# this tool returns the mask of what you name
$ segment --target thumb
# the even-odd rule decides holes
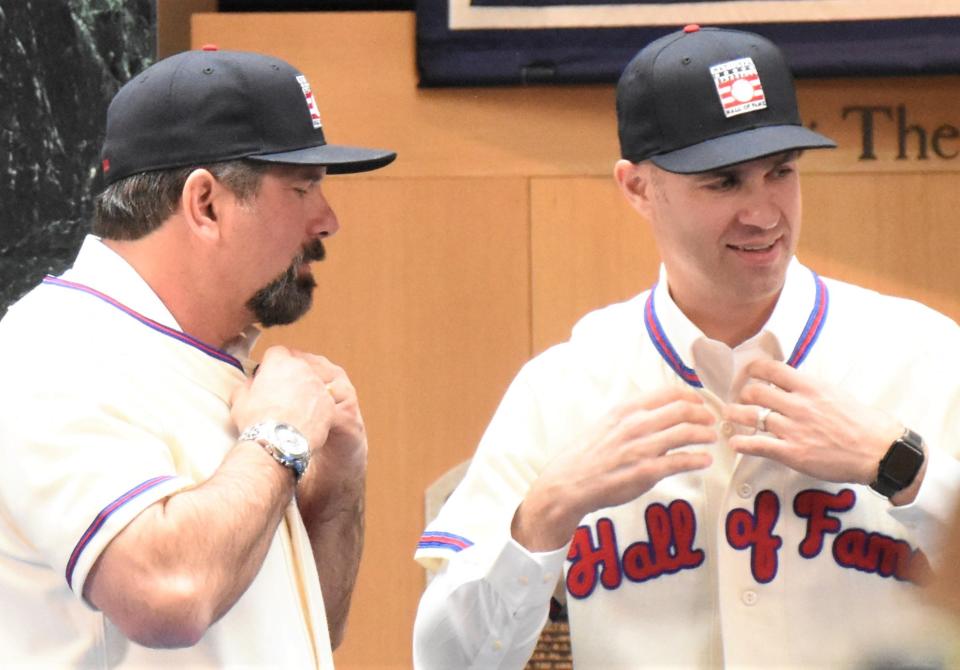
[[[230,402],[231,406],[235,405],[245,397],[249,391],[253,381],[253,377],[249,377],[242,383],[236,386],[231,393]]]

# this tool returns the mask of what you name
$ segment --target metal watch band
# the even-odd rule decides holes
[[[276,442],[276,431],[281,430],[290,431],[305,440],[299,430],[288,424],[271,421],[263,421],[248,427],[239,435],[239,441],[251,441],[257,443],[279,463],[293,472],[298,483],[306,469],[309,461],[309,454],[295,455],[289,453],[282,449]]]

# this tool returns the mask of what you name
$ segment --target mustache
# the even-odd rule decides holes
[[[326,254],[326,250],[321,240],[318,238],[312,240],[303,246],[301,252],[292,261],[286,273],[293,275],[297,267],[306,263],[325,260]]]
[[[325,247],[320,239],[316,238],[304,245],[301,252],[291,262],[287,269],[266,286],[258,291],[257,298],[270,300],[272,296],[281,292],[288,286],[295,285],[307,289],[311,289],[317,285],[311,274],[301,277],[298,273],[298,269],[306,263],[324,260],[326,255]]]
[[[300,253],[294,257],[287,269],[279,276],[274,281],[274,283],[298,283],[303,280],[298,280],[298,269],[303,265],[311,262],[324,261],[326,254],[326,250],[320,239],[314,239],[304,245]]]
[[[321,239],[316,238],[305,244],[301,256],[301,262],[311,262],[324,260],[326,255],[326,251]]]

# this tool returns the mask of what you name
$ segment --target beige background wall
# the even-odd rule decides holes
[[[394,165],[373,174],[331,178],[325,186],[343,227],[328,246],[329,259],[314,269],[320,286],[316,307],[300,324],[269,332],[266,343],[280,342],[325,354],[346,368],[358,388],[371,440],[367,542],[347,640],[335,656],[339,668],[410,668],[410,635],[424,576],[411,557],[423,523],[423,490],[447,469],[469,457],[504,388],[525,359],[565,337],[578,314],[645,289],[655,277],[657,257],[647,228],[621,200],[608,174],[617,155],[612,86],[583,86],[417,90],[413,14],[356,12],[348,14],[194,15],[192,43],[269,52],[297,64],[313,83],[329,141],[395,148],[400,156]],[[960,207],[956,159],[939,157],[929,147],[935,133],[944,156],[960,149],[960,140],[946,126],[960,125],[955,99],[960,90],[958,77],[800,82],[803,116],[840,141],[839,151],[811,153],[804,158],[805,228],[800,257],[823,273],[919,299],[960,318],[960,229],[954,219]],[[862,132],[857,113],[842,114],[845,106],[889,105],[892,121],[877,113],[874,160],[862,161]],[[926,127],[927,159],[919,159],[919,131],[904,131],[909,152],[899,160],[895,107],[906,104],[907,124]]]

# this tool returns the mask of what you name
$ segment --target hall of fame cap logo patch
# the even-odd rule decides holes
[[[751,58],[747,57],[736,60],[714,65],[710,69],[720,100],[726,118],[766,108],[767,106],[764,93],[758,72]]]
[[[322,125],[319,110],[314,97],[309,83],[305,76],[301,75],[297,75],[296,80],[300,85],[304,95],[308,108],[312,124],[315,129],[319,129]]]

